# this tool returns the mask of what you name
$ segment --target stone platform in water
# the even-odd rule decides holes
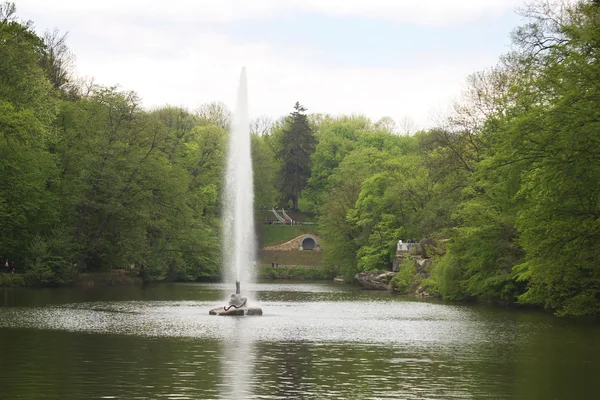
[[[257,307],[247,307],[247,297],[242,296],[239,292],[239,282],[236,282],[236,293],[232,294],[229,302],[229,306],[226,306],[213,309],[209,311],[210,315],[236,316],[251,315],[262,315],[262,309]]]
[[[258,316],[262,315],[262,309],[258,307],[243,307],[239,308],[231,307],[232,308],[226,307],[221,307],[210,310],[209,313],[210,315],[231,316],[255,315]]]

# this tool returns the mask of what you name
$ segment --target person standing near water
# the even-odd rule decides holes
[[[8,273],[9,269],[9,263],[8,258],[5,258],[4,269],[4,273]]]

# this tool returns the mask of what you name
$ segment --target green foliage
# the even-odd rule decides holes
[[[255,209],[269,209],[277,202],[277,165],[275,159],[275,154],[266,142],[265,138],[257,135],[251,135],[251,146],[253,173],[254,195],[254,205]]]
[[[25,279],[29,282],[40,285],[46,285],[50,284],[57,285],[69,284],[73,282],[77,273],[77,268],[69,259],[57,254],[64,253],[64,249],[59,249],[64,243],[59,236],[47,239],[40,236],[35,236],[28,247],[27,257],[25,261]]]
[[[128,269],[132,265],[147,280],[173,279],[188,280],[219,274],[220,256],[218,208],[226,135],[223,126],[228,126],[228,111],[218,104],[206,105],[197,116],[177,107],[167,107],[149,112],[141,110],[136,93],[92,85],[86,95],[64,96],[56,89],[66,90],[69,82],[69,54],[64,37],[56,31],[41,39],[32,31],[31,24],[16,21],[14,6],[2,5],[0,21],[0,156],[0,237],[3,254],[25,266],[27,279],[33,283],[59,285],[72,283],[79,272],[109,271],[114,268]]]
[[[313,131],[305,114],[306,109],[297,102],[295,105],[295,111],[291,113],[282,131],[280,138],[280,144],[277,156],[281,163],[280,183],[281,187],[282,200],[284,204],[291,200],[292,204],[292,209],[298,210],[298,202],[302,192],[306,186],[311,173],[311,154],[315,151],[316,140],[313,134]]]
[[[38,231],[48,230],[57,222],[56,199],[51,190],[51,185],[57,174],[53,154],[49,153],[46,147],[54,133],[51,125],[56,115],[57,110],[52,88],[37,62],[43,45],[41,40],[33,31],[30,23],[21,23],[16,20],[14,4],[5,3],[0,6],[0,184],[0,241],[4,253],[13,259],[22,260],[26,245]]]
[[[413,285],[418,282],[418,276],[415,269],[415,261],[409,261],[403,263],[399,265],[399,271],[393,277],[390,282],[391,287],[396,291],[402,294],[407,294],[410,290]]]
[[[8,274],[2,273],[4,274],[0,274],[0,287],[16,287],[25,286],[26,282],[24,276],[21,274]]]

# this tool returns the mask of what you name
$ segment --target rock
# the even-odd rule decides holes
[[[354,278],[358,285],[365,289],[372,290],[389,290],[389,282],[396,273],[389,271],[369,271],[365,272],[357,273]]]
[[[209,313],[210,315],[231,316],[244,315],[245,310],[242,308],[238,309],[234,307],[233,307],[229,309],[226,307],[221,307],[210,310]]]
[[[393,262],[392,267],[392,271],[394,272],[398,272],[399,270],[399,266],[404,262],[404,258],[398,257],[396,257]]]
[[[429,258],[434,254],[428,254],[433,252],[432,251],[433,249],[437,247],[437,243],[434,239],[430,238],[425,238],[420,241],[419,244],[423,258]]]
[[[429,270],[429,266],[433,265],[432,264],[432,259],[425,258],[427,259],[417,259],[416,262],[416,273],[422,278],[428,278],[430,274]]]
[[[421,296],[422,297],[431,297],[431,295],[421,286],[419,286],[415,291],[415,295]]]

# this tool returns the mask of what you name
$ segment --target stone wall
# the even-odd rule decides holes
[[[321,249],[320,245],[321,241],[317,236],[309,234],[305,234],[297,237],[289,241],[282,244],[271,246],[265,247],[264,250],[273,251],[294,251],[303,250],[302,245],[303,241],[312,239],[317,244],[313,251],[319,252]]]

